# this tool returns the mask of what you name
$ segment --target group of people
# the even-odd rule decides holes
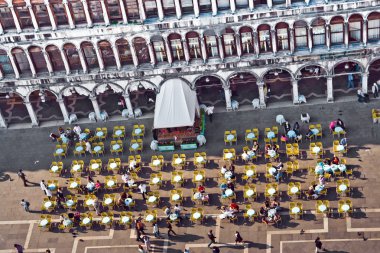
[[[265,224],[272,223],[277,223],[281,221],[281,217],[279,213],[277,212],[281,209],[280,204],[276,199],[273,199],[271,202],[268,198],[264,203],[262,207],[260,207],[259,213],[259,217],[263,223],[267,223]]]
[[[239,212],[239,207],[235,202],[231,202],[228,206],[223,205],[220,209],[221,213],[219,217],[222,219],[228,219],[232,222],[236,217]]]

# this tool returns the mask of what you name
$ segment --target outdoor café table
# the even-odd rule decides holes
[[[172,215],[171,213],[169,217],[171,221],[174,221],[178,219],[178,215],[174,213]]]
[[[67,227],[71,225],[72,223],[73,222],[69,219],[64,219],[63,222],[62,222],[65,227]]]
[[[174,201],[176,201],[180,199],[180,195],[176,193],[177,194],[173,194],[171,199]]]
[[[343,151],[344,151],[345,147],[342,145],[338,145],[336,148],[336,150],[340,152]]]
[[[75,171],[77,171],[81,169],[81,165],[77,164],[73,165],[72,169]]]
[[[198,173],[195,177],[196,181],[201,181],[203,179],[203,175],[199,174]]]
[[[269,168],[268,172],[270,173],[268,174],[274,175],[275,171],[276,173],[276,168],[272,167],[270,168]]]
[[[112,198],[106,198],[104,201],[104,202],[106,205],[110,205],[112,202]]]
[[[102,224],[108,224],[111,220],[111,218],[107,216],[105,217],[103,217],[102,220]]]
[[[299,190],[299,188],[294,186],[294,188],[293,186],[290,190],[291,193],[296,194]]]
[[[193,218],[196,220],[200,219],[201,217],[201,213],[199,212],[194,212],[193,214]]]
[[[126,198],[124,201],[125,205],[128,206],[133,202],[133,199],[131,198]]]
[[[39,224],[41,227],[44,227],[48,225],[49,223],[50,222],[46,219],[42,219]]]
[[[154,184],[158,184],[160,182],[160,178],[156,177],[152,179],[152,183]]]
[[[300,212],[300,208],[296,206],[297,207],[293,207],[291,211],[293,212],[291,213],[298,214]]]
[[[118,144],[114,144],[112,147],[113,150],[116,150],[120,149],[120,145]]]
[[[60,154],[64,152],[65,151],[61,148],[58,148],[56,151],[57,154]]]
[[[322,204],[318,206],[319,211],[323,212],[327,210],[327,206],[324,204]]]
[[[347,185],[343,184],[342,184],[340,185],[339,186],[339,190],[343,192],[345,192],[347,189],[348,188]]]
[[[254,175],[254,171],[250,169],[246,171],[246,176],[248,176],[249,177]]]
[[[77,188],[78,187],[78,183],[76,182],[72,182],[69,187],[73,189]]]
[[[267,134],[267,137],[270,139],[275,138],[275,133],[273,131],[269,131]]]
[[[118,129],[120,130],[116,130],[115,133],[115,135],[118,136],[122,135],[123,131],[122,133],[122,130]]]
[[[79,135],[79,139],[82,140],[86,139],[87,138],[87,134],[86,133],[82,133]]]
[[[226,153],[225,156],[226,159],[229,159],[233,158],[233,154],[231,153]]]
[[[69,207],[73,206],[74,205],[74,201],[70,199],[66,201],[66,205]]]
[[[142,133],[142,129],[140,128],[136,128],[134,131],[135,134],[138,135]]]
[[[199,164],[200,163],[204,161],[204,158],[201,156],[200,156],[196,158],[196,160]]]
[[[314,128],[310,130],[312,131],[314,135],[316,135],[320,132],[319,131],[317,128]]]
[[[228,137],[226,137],[228,141],[232,141],[234,139],[234,135],[230,134],[228,135],[226,136]]]
[[[250,189],[249,188],[246,192],[246,194],[249,198],[250,197],[254,195],[254,190]]]
[[[255,152],[254,152],[250,150],[247,152],[247,154],[249,157],[250,158],[254,157],[255,156]]]
[[[110,168],[113,169],[117,168],[117,163],[113,162],[111,163],[110,164]]]
[[[317,154],[321,151],[321,148],[316,146],[314,147],[313,148],[313,152]]]
[[[113,180],[108,180],[107,183],[108,188],[109,187],[113,187],[115,185],[115,181]]]
[[[314,190],[315,192],[315,193],[319,194],[324,188],[324,185],[317,185]]]
[[[91,206],[89,205],[94,205],[95,204],[95,200],[93,199],[87,199],[86,201],[86,205]]]
[[[130,217],[126,216],[123,216],[121,219],[122,223],[128,223],[130,221]]]
[[[227,197],[228,197],[232,196],[234,192],[230,189],[226,189],[225,194]]]
[[[78,152],[79,152],[83,151],[83,146],[78,146],[74,149]]]
[[[157,197],[155,196],[151,196],[148,198],[148,202],[153,203],[157,200]]]
[[[276,189],[272,188],[270,188],[267,190],[268,194],[272,195],[276,193]]]
[[[52,183],[48,185],[48,189],[52,191],[56,190],[57,189],[57,185],[53,183]]]
[[[139,148],[139,144],[137,143],[133,143],[131,146],[132,149],[135,150]]]
[[[59,167],[55,165],[51,167],[51,171],[53,172],[57,172],[59,169]]]
[[[252,133],[248,133],[246,137],[247,139],[251,139],[255,138],[255,137],[254,133],[250,132]]]
[[[101,146],[95,146],[93,150],[96,152],[102,151],[100,150],[102,149]]]
[[[341,209],[345,212],[349,211],[350,207],[348,204],[343,204],[341,207]]]
[[[47,201],[44,203],[44,207],[46,208],[50,208],[53,204],[51,201]]]
[[[102,137],[104,134],[104,132],[102,131],[98,131],[96,134],[97,137]]]
[[[152,164],[155,166],[156,166],[160,165],[161,161],[157,159],[158,160],[153,160]]]
[[[290,138],[295,138],[296,136],[296,134],[294,130],[290,130],[289,132],[288,130],[287,136]]]
[[[224,177],[225,175],[225,179],[230,179],[232,177],[233,173],[231,171],[227,171],[226,173],[225,171]]]
[[[255,210],[251,209],[248,209],[247,211],[247,215],[251,217],[251,216],[255,215]]]
[[[91,221],[91,219],[87,217],[85,217],[82,222],[84,224],[89,224]]]
[[[154,220],[154,216],[152,214],[148,214],[145,219],[147,222],[150,222]]]
[[[195,192],[193,198],[195,199],[199,199],[197,200],[202,199],[202,194],[200,192],[196,192],[196,194]]]
[[[176,182],[180,182],[182,178],[180,175],[176,175],[174,178],[175,183]]]
[[[337,126],[339,127],[335,127],[334,132],[336,133],[340,133],[344,131],[341,127]]]
[[[176,158],[174,162],[176,162],[174,163],[178,165],[182,163],[182,159],[180,158]]]
[[[274,157],[276,156],[276,151],[274,150],[269,150],[267,151],[269,156],[273,158]]]
[[[99,168],[99,164],[97,163],[93,163],[91,166],[92,169],[95,170]]]

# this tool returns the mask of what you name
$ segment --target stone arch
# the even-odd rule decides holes
[[[212,76],[219,79],[221,81],[222,85],[222,86],[224,89],[228,89],[229,87],[227,83],[223,78],[216,74],[210,73],[211,74],[207,74],[201,75],[194,79],[193,84],[194,82],[194,87],[196,87],[196,82],[200,80],[198,79],[204,78],[202,77]]]
[[[318,63],[306,63],[308,64],[301,65],[295,72],[295,77],[297,78],[299,75],[301,70],[309,66],[317,66],[324,70],[326,74],[329,74],[329,70],[324,66]]]
[[[106,82],[97,83],[93,88],[91,92],[91,95],[95,96],[97,95],[96,93],[98,89],[99,88],[103,86],[110,86],[113,91],[118,93],[119,92],[124,93],[125,89],[118,84],[111,81],[104,81]]]
[[[78,84],[69,85],[71,84],[64,86],[60,91],[58,95],[58,98],[61,99],[63,98],[64,94],[63,94],[65,90],[74,88],[78,88],[84,91],[85,94],[83,94],[87,96],[91,95],[91,91],[89,90],[85,87]]]
[[[59,98],[59,94],[58,94],[54,91],[49,88],[43,87],[44,88],[40,87],[34,87],[34,88],[30,90],[27,94],[25,98],[25,102],[29,102],[30,96],[32,93],[36,91],[41,89],[46,90],[53,94],[57,99]]]
[[[171,78],[167,78],[161,81],[159,85],[159,89],[161,89],[162,85],[166,82],[173,79],[178,79],[185,82],[190,88],[190,89],[194,90],[195,89],[195,85],[193,85],[187,80],[181,77],[173,77]]]
[[[342,60],[335,62],[333,66],[332,67],[329,72],[332,74],[334,73],[334,69],[339,65],[343,63],[348,63],[352,62],[358,64],[361,69],[361,73],[362,72],[367,68],[364,68],[363,64],[359,61],[354,59],[349,59],[345,60]]]
[[[152,88],[157,94],[159,91],[159,87],[158,87],[152,82],[148,80],[135,80],[128,83],[125,89],[125,92],[128,93],[131,91],[131,88],[138,87],[140,84],[144,86],[144,88]]]
[[[231,77],[234,77],[232,76],[237,75],[243,73],[247,73],[251,74],[256,78],[257,82],[261,82],[262,80],[260,76],[254,72],[247,70],[238,70],[240,71],[236,71],[227,76],[226,80],[228,88],[230,85],[230,81],[229,81]]]
[[[271,71],[278,69],[280,69],[284,71],[288,72],[292,79],[294,79],[294,75],[292,71],[287,68],[283,67],[279,67],[281,66],[273,68],[268,69],[264,72],[263,73],[260,77],[261,80],[264,80],[264,77]]]
[[[380,60],[380,57],[376,57],[372,59],[368,62],[368,63],[365,69],[365,72],[368,72],[371,65],[373,63],[379,60]]]

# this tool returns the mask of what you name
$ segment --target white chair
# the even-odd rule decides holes
[[[158,141],[157,140],[153,140],[150,145],[150,148],[155,151],[158,150]]]
[[[134,113],[136,118],[143,116],[142,115],[142,110],[140,108],[136,108],[135,110],[134,108]]]
[[[276,118],[276,122],[280,125],[281,125],[286,122],[286,121],[283,115],[277,115]]]
[[[232,110],[235,110],[233,111],[238,110],[239,106],[239,102],[235,100],[232,100],[231,102],[231,106]]]
[[[308,113],[304,113],[306,114],[301,114],[301,121],[304,123],[309,123],[310,121],[310,117]]]
[[[298,100],[298,102],[299,104],[304,103],[308,103],[306,101],[306,97],[303,95],[299,95]]]
[[[95,112],[91,112],[90,114],[89,112],[89,120],[92,121],[98,121],[96,120],[96,116]]]
[[[259,109],[260,107],[260,103],[259,99],[256,98],[252,100],[252,105],[254,109]]]
[[[127,109],[123,109],[122,112],[122,117],[127,118],[129,117],[129,113]]]
[[[75,114],[70,114],[69,117],[69,124],[73,124],[71,123],[78,121],[77,115]]]
[[[100,114],[100,117],[102,121],[106,121],[109,117],[107,112],[103,110]]]
[[[206,144],[206,139],[204,135],[198,135],[197,137],[197,141],[199,145],[200,146],[204,146],[202,145]]]

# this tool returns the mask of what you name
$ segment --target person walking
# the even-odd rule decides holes
[[[17,253],[23,253],[24,251],[22,250],[24,250],[23,246],[22,246],[19,244],[14,244],[14,248],[16,249]]]
[[[213,253],[220,253],[220,251],[219,247],[214,246],[213,249]]]
[[[17,174],[19,178],[23,181],[24,187],[27,187],[28,186],[27,183],[31,183],[26,179],[26,176],[22,170],[21,168]]]
[[[144,236],[143,238],[144,242],[147,252],[149,252],[151,248],[150,237],[148,236]]]
[[[349,74],[348,77],[348,82],[347,87],[348,89],[353,88],[354,88],[354,79],[352,74]]]
[[[209,121],[212,122],[213,116],[214,106],[208,106],[210,107],[206,107],[205,111],[209,118]]]
[[[153,233],[156,238],[160,238],[160,233],[159,228],[157,222],[153,223]]]
[[[140,192],[142,195],[143,200],[146,200],[146,196],[145,195],[147,191],[146,188],[147,187],[145,183],[140,183],[138,187],[140,191]]]
[[[213,233],[211,229],[208,233],[208,238],[210,239],[210,243],[208,245],[209,249],[211,245],[216,243],[215,239],[217,238],[213,235]]]
[[[138,252],[141,253],[146,253],[146,252],[141,244],[140,246],[139,244],[138,248]]]
[[[238,243],[243,243],[243,239],[238,231],[236,231],[235,234],[235,245]]]
[[[372,87],[372,91],[374,98],[377,98],[379,95],[379,87],[377,83],[375,82]]]
[[[168,235],[169,236],[170,236],[170,232],[174,234],[174,235],[178,235],[173,231],[172,223],[171,225],[170,221],[167,221]]]
[[[45,195],[47,195],[47,191],[46,193],[47,187],[44,180],[41,180],[40,185],[41,190],[43,191]]]
[[[315,245],[316,247],[315,252],[317,253],[322,251],[323,252],[327,250],[324,248],[322,248],[322,244],[323,245],[320,239],[320,237],[317,237],[315,241]]]
[[[30,203],[27,201],[23,199],[22,198],[20,205],[21,203],[21,205],[24,209],[26,212],[30,212],[29,206],[30,208]]]

